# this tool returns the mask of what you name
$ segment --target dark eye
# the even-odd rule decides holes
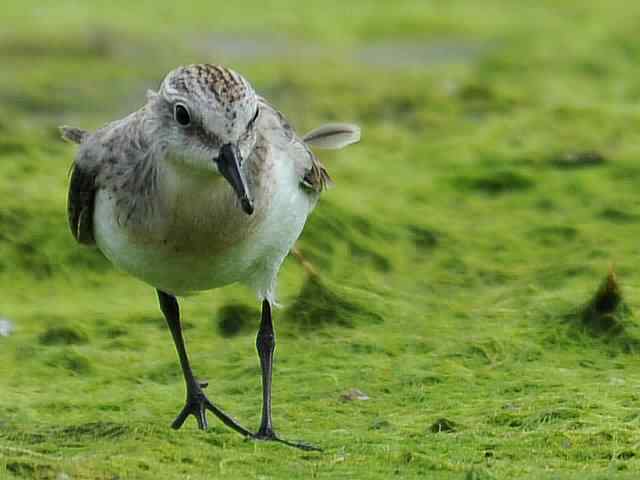
[[[191,122],[190,114],[185,106],[181,104],[176,104],[174,110],[174,118],[180,125],[184,126],[188,126]]]
[[[247,126],[247,128],[251,128],[254,123],[259,115],[260,110],[257,108],[255,113],[251,120],[249,122]]]

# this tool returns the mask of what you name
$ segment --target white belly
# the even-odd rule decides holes
[[[97,245],[107,258],[118,267],[154,287],[173,294],[182,295],[215,288],[240,281],[256,289],[260,297],[273,299],[277,273],[283,260],[300,234],[308,215],[313,208],[315,199],[301,190],[292,171],[288,169],[273,176],[278,182],[267,198],[256,195],[255,222],[248,228],[244,228],[245,213],[230,201],[225,205],[220,205],[221,197],[206,191],[196,191],[193,186],[173,182],[172,190],[163,192],[170,198],[168,210],[148,224],[148,234],[126,222],[118,221],[118,209],[114,194],[103,189],[97,193],[94,215],[94,229]],[[190,204],[189,208],[179,208],[173,201]],[[220,188],[220,184],[216,183],[210,188]],[[215,210],[216,205],[224,210]],[[261,210],[260,200],[264,203]]]

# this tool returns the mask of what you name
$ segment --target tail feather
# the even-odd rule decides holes
[[[72,143],[79,144],[89,135],[89,132],[80,128],[72,127],[64,125],[59,127],[61,133],[62,139]]]

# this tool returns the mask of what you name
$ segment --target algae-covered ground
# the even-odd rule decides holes
[[[93,479],[326,478],[578,479],[639,478],[640,466],[640,328],[633,312],[640,310],[640,136],[639,4],[622,0],[512,1],[402,1],[100,2],[5,0],[0,10],[0,314],[14,329],[0,340],[0,478]],[[318,152],[337,184],[323,197],[298,245],[319,276],[311,276],[293,256],[286,260],[280,278],[274,393],[275,425],[285,438],[306,440],[324,448],[324,452],[303,452],[279,445],[246,441],[211,418],[211,429],[199,432],[192,417],[179,432],[168,427],[184,402],[184,387],[174,348],[150,287],[112,268],[97,251],[77,246],[66,225],[66,188],[74,147],[59,141],[58,124],[95,128],[142,105],[146,88],[156,88],[166,72],[180,63],[222,62],[244,73],[303,132],[325,121],[355,121],[363,126],[363,142],[340,152]],[[258,426],[260,403],[259,369],[254,345],[260,307],[252,292],[234,286],[183,300],[186,337],[197,376],[209,379],[208,396],[249,426]]]

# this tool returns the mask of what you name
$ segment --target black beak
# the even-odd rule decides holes
[[[241,155],[237,147],[231,144],[224,144],[221,148],[218,158],[215,159],[219,171],[232,187],[241,203],[243,211],[250,216],[254,210],[253,202],[251,198],[245,177],[240,167],[241,161]]]

